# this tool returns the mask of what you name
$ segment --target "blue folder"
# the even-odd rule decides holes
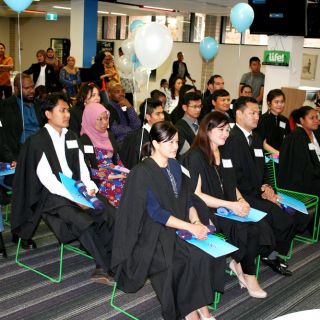
[[[216,258],[226,255],[227,255],[239,249],[218,237],[214,235],[210,234],[208,234],[208,238],[205,240],[199,240],[195,238],[193,238],[190,240],[184,240],[204,251],[210,255]]]
[[[222,217],[233,220],[241,222],[257,222],[259,221],[267,215],[268,214],[264,212],[253,208],[250,208],[249,214],[247,216],[243,217],[238,216],[232,212],[232,211],[225,208],[218,208],[217,212],[215,214]]]
[[[309,214],[308,213],[307,209],[304,203],[292,197],[286,195],[282,193],[278,192],[277,194],[283,199],[278,199],[278,202],[284,205],[285,206],[290,207],[296,210],[305,214]]]
[[[4,176],[14,174],[15,173],[15,169],[8,169],[6,170],[0,171],[0,176]]]
[[[76,181],[66,176],[62,173],[60,172],[59,174],[61,182],[70,194],[74,202],[87,206],[91,208],[94,208],[91,202],[89,201],[80,193],[75,185],[75,183]]]

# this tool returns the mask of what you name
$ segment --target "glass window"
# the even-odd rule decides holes
[[[193,42],[200,42],[205,36],[205,14],[196,13],[195,16],[194,29],[194,33]]]
[[[115,16],[106,16],[104,17],[103,18],[103,29],[102,38],[105,39],[116,39],[116,29],[117,17]]]

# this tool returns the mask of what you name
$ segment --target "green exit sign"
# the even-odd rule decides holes
[[[58,19],[58,14],[56,13],[47,12],[46,15],[46,20],[55,21]]]
[[[290,52],[288,51],[271,50],[268,50],[264,51],[264,56],[263,63],[261,64],[268,65],[285,66],[289,66],[290,56]]]

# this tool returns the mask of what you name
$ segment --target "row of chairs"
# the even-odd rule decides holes
[[[318,206],[319,198],[316,196],[284,189],[278,187],[276,179],[276,169],[275,162],[271,154],[267,154],[266,163],[269,175],[269,184],[277,191],[299,200],[304,203],[309,212],[312,212],[314,216],[314,223],[311,235],[310,236],[300,235],[296,235],[292,242],[288,256],[284,257],[287,260],[292,257],[293,243],[293,241],[299,241],[309,244],[313,244],[317,242],[319,237],[319,227],[320,225],[317,218],[318,212]],[[18,265],[38,274],[54,283],[59,283],[62,281],[63,273],[63,258],[65,249],[72,251],[89,259],[93,259],[92,257],[82,250],[72,245],[63,243],[60,244],[60,255],[58,276],[51,276],[27,264],[21,260],[20,253],[21,250],[20,245],[21,239],[19,239],[16,252],[15,261]],[[112,292],[110,303],[112,307],[132,319],[139,320],[139,319],[117,305],[116,306],[115,300],[117,288],[117,283],[115,283]],[[213,310],[216,310],[222,296],[217,291],[214,296],[214,302],[208,307]],[[256,276],[259,277],[260,261],[260,257],[258,257],[256,261]],[[8,225],[8,216],[9,208],[6,206],[6,213],[4,222]],[[231,270],[226,270],[227,274],[233,275]],[[221,238],[226,239],[223,235],[219,235]]]

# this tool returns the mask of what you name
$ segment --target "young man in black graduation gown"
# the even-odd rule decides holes
[[[60,171],[74,180],[80,180],[85,184],[88,193],[92,195],[97,191],[97,187],[90,179],[90,175],[83,158],[83,154],[79,147],[79,143],[75,134],[67,129],[70,116],[67,101],[64,95],[56,93],[49,95],[43,103],[42,110],[48,122],[38,133],[30,137],[23,146],[19,156],[14,182],[11,220],[12,228],[22,239],[29,239],[33,234],[41,218],[45,219],[61,242],[69,242],[78,239],[83,246],[96,261],[96,269],[92,276],[92,280],[112,285],[112,279],[110,275],[110,262],[114,210],[105,203],[106,208],[101,210],[91,209],[73,202],[65,188],[60,181],[59,175]]]
[[[140,106],[140,119],[144,119],[144,124],[142,128],[136,130],[125,138],[122,144],[122,146],[119,152],[119,156],[125,167],[131,170],[140,160],[140,151],[142,147],[149,139],[149,133],[151,128],[154,123],[164,120],[164,112],[163,107],[161,101],[153,99],[146,99]],[[147,105],[146,112],[145,109],[146,103]],[[142,143],[140,142],[142,137]]]
[[[202,107],[202,102],[201,95],[197,93],[193,92],[189,92],[184,95],[183,100],[182,108],[184,111],[184,116],[176,122],[175,126],[178,130],[179,134],[179,141],[178,158],[182,156],[187,152],[192,144],[196,134],[197,134],[199,126],[198,118],[200,115]]]
[[[240,97],[234,107],[236,118],[236,124],[232,130],[228,139],[224,147],[231,157],[232,162],[235,169],[238,188],[244,198],[252,207],[267,213],[267,219],[274,233],[276,241],[276,252],[269,253],[265,252],[261,252],[262,258],[273,270],[283,275],[291,275],[291,272],[287,269],[287,265],[282,262],[277,256],[277,252],[283,255],[287,254],[292,240],[297,230],[302,231],[306,228],[308,222],[306,218],[298,213],[291,216],[284,211],[277,205],[276,196],[272,188],[266,183],[267,179],[267,172],[265,168],[265,162],[263,150],[263,143],[259,136],[255,133],[251,131],[256,128],[259,118],[259,108],[255,99],[250,97]]]

